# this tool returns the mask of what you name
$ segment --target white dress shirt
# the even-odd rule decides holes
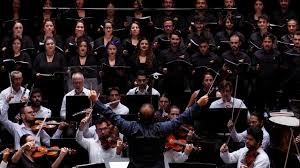
[[[232,104],[234,108],[240,108],[245,109],[247,108],[245,104],[244,105],[243,101],[237,98],[234,98],[232,96],[230,102],[224,102],[222,98],[219,99],[211,103],[210,108],[232,108]]]
[[[245,147],[231,153],[227,152],[223,152],[225,153],[220,152],[220,156],[224,162],[228,164],[237,163],[237,168],[241,168],[240,167],[244,161],[246,153],[247,153],[248,149],[249,148]],[[265,152],[262,148],[260,148],[256,151],[259,153],[256,158],[253,164],[253,167],[251,168],[270,168],[270,163],[268,155]]]
[[[121,103],[119,102],[117,106],[114,108],[113,109],[110,105],[110,107],[114,113],[115,113],[119,115],[126,115],[130,112],[129,111],[128,107],[127,107]]]
[[[246,142],[247,134],[247,130],[246,130],[241,133],[237,133],[235,129],[232,132],[231,136],[233,140],[233,141],[238,142]],[[262,127],[263,135],[263,139],[261,147],[265,150],[266,150],[270,143],[270,138],[269,134],[264,127]]]
[[[66,96],[75,96],[76,92],[75,94],[75,89],[72,90],[65,95],[63,99],[61,107],[60,114],[61,119],[66,119]],[[82,93],[76,95],[80,95],[83,96],[81,95],[89,96],[90,92],[90,90],[85,88],[84,87]]]
[[[35,137],[35,133],[34,132],[33,133],[31,128],[27,128],[23,123],[20,125],[9,120],[8,119],[7,111],[1,111],[0,117],[0,121],[3,125],[14,138],[14,143],[15,149],[19,149],[20,147],[20,138],[25,134],[29,134]],[[39,138],[37,138],[36,141],[37,144],[41,145],[41,142],[47,146],[50,146],[50,136],[42,129],[39,136],[41,137]],[[51,137],[56,139],[60,138],[60,136],[62,132],[61,130],[57,129],[53,136]]]
[[[117,155],[116,152],[116,148],[111,148],[107,150],[105,150],[103,149],[100,141],[93,138],[84,138],[83,136],[83,132],[78,130],[76,134],[76,140],[82,147],[88,151],[89,155],[89,163],[104,163],[104,160],[107,159],[120,157],[120,155]]]
[[[24,87],[21,87],[19,91],[18,92],[14,91],[11,87],[9,87],[5,89],[0,93],[0,107],[1,111],[6,111],[8,110],[8,106],[5,106],[5,109],[4,106],[4,105],[8,105],[10,103],[19,103],[21,102],[21,98],[25,89]],[[24,95],[24,97],[29,97],[29,92],[30,92],[27,88]],[[9,95],[12,95],[13,97],[9,102],[8,104],[6,100]]]
[[[134,88],[129,90],[126,95],[147,95],[149,94],[147,90],[148,90],[149,86],[147,85],[146,89],[143,91],[139,90],[139,88],[137,87]],[[156,89],[152,88],[152,95],[156,95],[160,96],[160,94]]]
[[[185,162],[188,158],[189,155],[188,155],[183,152],[179,152],[175,151],[172,149],[165,151],[164,154],[164,158],[165,168],[169,168],[169,163],[181,163]]]
[[[4,162],[3,159],[0,164],[0,168],[7,168],[8,162]]]
[[[46,108],[47,107],[40,106],[40,108],[37,112],[35,116],[35,118],[46,118],[44,117],[50,118],[52,113],[50,109]]]

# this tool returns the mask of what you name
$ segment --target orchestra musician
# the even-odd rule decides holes
[[[165,150],[164,155],[165,168],[169,168],[169,163],[180,163],[185,162],[188,158],[189,154],[193,151],[193,144],[186,144],[182,151],[177,151],[172,148],[166,148],[166,152]],[[170,111],[168,116],[169,120],[171,120],[177,118],[180,114],[180,110],[178,106],[173,105],[173,106],[170,107]],[[193,134],[189,132],[187,135],[185,140],[187,141],[191,139],[192,135]]]
[[[31,106],[26,106],[21,108],[20,112],[22,123],[21,125],[17,123],[15,123],[9,120],[8,117],[7,111],[1,111],[0,117],[0,121],[3,125],[9,132],[14,138],[15,149],[19,149],[20,147],[20,137],[21,137],[25,134],[29,134],[36,138],[36,141],[39,144],[43,143],[44,145],[49,146],[50,146],[50,137],[45,130],[41,129],[40,133],[37,138],[36,134],[33,129],[30,128],[36,123],[34,123],[35,119],[35,114],[36,114],[33,110]],[[62,122],[59,126],[55,133],[53,134],[52,138],[60,138],[63,129],[65,124]]]
[[[30,98],[31,106],[33,110],[36,114],[35,117],[38,118],[43,118],[48,117],[50,118],[52,113],[51,110],[41,105],[42,101],[43,101],[42,96],[41,90],[36,88],[37,89],[33,89],[31,92]]]
[[[11,86],[3,90],[0,94],[0,105],[1,111],[7,111],[9,103],[14,103],[27,102],[28,100],[29,94],[29,90],[21,86],[23,79],[23,77],[22,72],[18,71],[13,71],[10,73],[11,79]]]
[[[13,163],[19,168],[41,168],[39,167],[48,168],[58,168],[64,158],[68,153],[68,148],[61,148],[60,151],[59,155],[56,160],[52,163],[47,159],[46,155],[44,155],[38,158],[34,158],[34,153],[37,149],[36,150],[37,147],[34,136],[30,134],[25,134],[23,135],[22,135],[19,141],[20,143],[20,149],[13,155],[12,159],[12,163]]]
[[[260,113],[253,113],[250,115],[249,122],[249,127],[252,128],[259,128],[262,130],[263,134],[263,138],[261,144],[261,148],[265,150],[267,149],[270,144],[270,136],[264,126],[264,118],[262,114]],[[246,130],[241,133],[237,133],[232,120],[229,120],[228,124],[227,125],[228,128],[231,133],[231,135],[230,135],[235,142],[246,142],[247,138],[247,130]]]
[[[165,141],[166,135],[182,125],[184,122],[191,123],[193,119],[192,117],[192,113],[199,113],[201,109],[208,101],[208,96],[204,96],[199,99],[193,106],[184,112],[177,118],[170,121],[160,122],[155,122],[154,117],[154,107],[150,104],[145,104],[140,108],[139,117],[139,121],[127,121],[123,119],[118,115],[114,113],[111,109],[107,107],[99,101],[97,101],[97,95],[93,95],[95,96],[89,98],[95,103],[93,110],[102,114],[109,120],[111,121],[113,125],[117,126],[120,132],[121,133],[128,137],[128,148],[130,161],[128,167],[131,168],[164,168],[163,152]]]
[[[2,160],[0,164],[0,168],[6,168],[8,164],[8,161],[10,153],[10,149],[8,148],[5,149],[1,152],[3,153]]]
[[[96,123],[95,125],[96,133],[98,137],[97,139],[83,137],[83,131],[86,126],[89,122],[89,118],[88,116],[84,118],[83,118],[80,123],[79,129],[76,134],[76,140],[82,147],[88,151],[89,155],[89,162],[92,163],[104,163],[104,159],[106,159],[120,157],[123,149],[123,144],[121,139],[117,137],[116,137],[113,126],[110,126],[110,122],[108,121],[104,118],[99,119]]]
[[[237,168],[270,168],[270,163],[269,158],[265,151],[261,148],[262,140],[263,142],[263,132],[260,128],[256,127],[251,127],[247,129],[246,147],[241,148],[238,150],[231,153],[229,153],[229,150],[227,144],[223,144],[220,149],[220,156],[224,162],[228,164],[233,163],[237,163]]]

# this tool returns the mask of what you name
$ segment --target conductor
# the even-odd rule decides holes
[[[107,107],[98,100],[97,99],[97,95],[95,92],[91,94],[90,98],[95,104],[93,110],[102,114],[116,126],[117,126],[121,133],[128,137],[129,162],[128,168],[164,168],[164,159],[163,155],[166,135],[167,135],[184,123],[191,123],[193,119],[191,114],[200,111],[201,107],[207,104],[208,100],[208,96],[206,95],[202,97],[191,107],[181,114],[180,114],[178,118],[163,122],[154,122],[154,107],[150,104],[145,104],[140,108],[139,117],[139,121],[127,121],[123,119],[118,115],[114,113],[111,109]],[[156,148],[152,147],[156,146]]]

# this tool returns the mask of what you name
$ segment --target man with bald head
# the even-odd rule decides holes
[[[208,96],[206,95],[200,98],[193,106],[189,108],[178,117],[169,121],[161,122],[155,122],[154,111],[154,107],[150,104],[145,104],[140,108],[139,117],[139,121],[127,121],[121,118],[121,116],[114,113],[111,109],[107,107],[101,102],[97,100],[97,95],[92,95],[91,99],[95,104],[93,110],[102,114],[109,120],[111,121],[113,125],[117,126],[120,132],[128,139],[129,163],[128,168],[164,168],[164,158],[163,154],[164,150],[166,136],[179,127],[184,123],[190,124],[193,122],[192,113],[199,113],[202,106],[208,103]]]
[[[63,99],[60,113],[60,117],[63,119],[66,119],[66,96],[89,96],[90,92],[90,90],[84,87],[84,77],[82,73],[81,72],[77,72],[73,74],[72,75],[72,84],[74,89],[69,92],[65,95]]]

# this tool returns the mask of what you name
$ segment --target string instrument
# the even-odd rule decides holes
[[[259,153],[258,154],[257,150],[251,150],[251,151],[249,150],[246,154],[244,160],[243,159],[243,164],[247,166],[248,168],[252,168],[254,164],[254,162],[256,158]]]
[[[100,137],[100,141],[102,146],[104,150],[107,150],[111,148],[116,148],[118,144],[118,141],[122,141],[120,137],[110,136],[110,137],[102,139]]]
[[[42,146],[38,146],[37,148],[36,146],[36,151],[34,152],[32,156],[33,158],[37,158],[41,157],[45,155],[50,156],[57,156],[61,149],[57,146],[54,146],[49,148]],[[77,151],[73,149],[68,149],[69,154],[71,154],[72,155],[77,153]]]
[[[167,143],[165,144],[165,148],[168,149],[172,149],[176,151],[180,151],[184,150],[185,146],[186,148],[187,142],[185,139],[176,139],[175,136],[171,135],[170,135],[165,139],[167,139]],[[193,150],[195,151],[199,151],[202,149],[199,147],[193,147]]]
[[[60,123],[54,120],[48,121],[43,123],[43,121],[41,120],[35,120],[34,126],[33,124],[31,127],[32,131],[36,133],[37,131],[38,133],[39,129],[43,129],[52,130],[57,128],[57,127]]]

